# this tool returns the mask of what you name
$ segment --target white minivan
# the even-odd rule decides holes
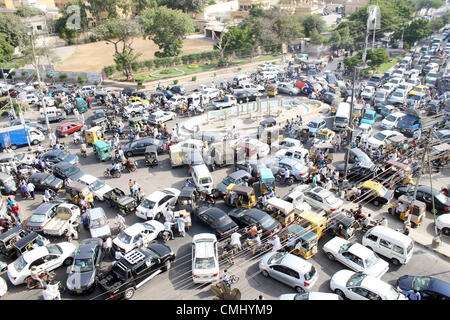
[[[389,258],[394,265],[405,264],[412,258],[414,246],[413,240],[407,236],[390,228],[382,226],[376,226],[367,231],[362,240],[362,244],[377,253],[387,258]]]
[[[193,181],[196,187],[198,187],[200,192],[204,191],[208,194],[211,194],[214,186],[212,175],[210,173],[206,165],[204,164],[200,164],[202,165],[196,165],[191,168],[190,171]]]
[[[344,130],[346,129],[349,123],[350,113],[350,104],[345,102],[341,102],[338,106],[335,117],[333,123],[333,130],[337,131]]]

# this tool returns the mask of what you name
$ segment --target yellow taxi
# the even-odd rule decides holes
[[[149,104],[149,101],[136,96],[134,96],[128,99],[130,100],[128,101],[133,102],[140,102],[144,104]]]
[[[419,93],[426,93],[429,88],[428,86],[422,85],[417,85],[410,91],[409,91],[408,95],[415,95]]]

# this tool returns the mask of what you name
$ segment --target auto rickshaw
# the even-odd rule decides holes
[[[26,252],[41,246],[45,246],[51,243],[50,242],[47,238],[46,238],[33,231],[28,234],[13,244],[13,256],[11,256],[11,258],[20,256]]]
[[[394,171],[394,176],[398,176],[403,177],[402,181],[399,181],[398,184],[414,184],[413,177],[411,166],[405,164],[394,160],[388,160],[386,163],[385,167],[385,171],[388,169]]]
[[[398,215],[401,220],[406,221],[408,220],[408,215],[412,214],[410,218],[411,226],[414,228],[420,225],[420,223],[424,220],[426,209],[426,204],[423,202],[418,200],[414,200],[412,204],[413,208],[411,213],[410,206],[411,202],[406,195],[401,195],[396,202],[394,202],[388,210],[389,213],[393,215]]]
[[[283,226],[287,226],[294,221],[298,212],[293,204],[289,202],[276,197],[268,198],[265,210],[274,218],[278,220]]]
[[[333,234],[339,237],[347,240],[351,239],[354,235],[355,230],[356,226],[356,221],[354,217],[345,214],[340,212],[334,214],[332,219],[329,220],[329,227]]]
[[[304,145],[307,142],[310,136],[309,127],[305,125],[301,125],[297,130],[298,133],[297,134],[298,137]]]
[[[364,199],[368,200],[376,206],[381,206],[390,202],[393,197],[393,192],[387,189],[383,184],[376,182],[372,180],[367,180],[360,186],[361,194],[360,199]]]
[[[18,241],[26,236],[31,232],[19,226],[12,228],[5,232],[0,235],[0,253],[7,257],[14,257],[17,253],[14,248],[14,243]]]
[[[298,222],[304,227],[311,230],[317,234],[317,238],[320,239],[325,232],[326,230],[327,225],[327,221],[326,217],[322,216],[321,214],[306,210],[301,213],[300,213]]]
[[[79,113],[83,113],[88,111],[88,103],[82,98],[76,98],[76,108],[78,109]]]
[[[231,184],[227,186],[227,193],[224,197],[224,201],[227,205],[237,207],[235,208],[240,208],[240,207],[249,209],[256,206],[256,198],[254,189],[250,187],[242,185]]]
[[[104,128],[100,126],[96,126],[85,130],[85,135],[86,143],[91,144],[92,144],[99,140],[103,139],[104,135]]]
[[[385,148],[387,152],[389,152],[393,150],[406,150],[408,147],[408,140],[400,135],[394,135],[394,136],[387,138],[385,142]]]
[[[102,161],[108,160],[112,158],[111,147],[111,146],[102,140],[99,140],[93,143],[93,152],[101,162]]]
[[[278,141],[282,141],[284,138],[280,131],[280,128],[276,127],[268,127],[263,129],[259,129],[259,140],[270,145],[271,144],[278,140]]]
[[[328,163],[332,163],[333,159],[334,146],[329,142],[320,142],[311,146],[309,155],[310,159],[314,159],[319,156],[320,153],[325,152],[326,156],[326,159]]]
[[[315,136],[314,140],[315,144],[318,143],[327,142],[331,142],[332,140],[335,136],[335,132],[327,128],[326,128],[319,130]]]
[[[180,210],[184,209],[190,212],[195,212],[197,209],[197,204],[196,202],[198,197],[198,193],[196,189],[193,187],[186,187],[182,188],[179,196],[177,200],[177,203]]]
[[[148,121],[147,117],[142,115],[137,115],[139,116],[131,117],[129,120],[129,124],[131,129],[135,130],[139,128],[142,128],[146,126]]]
[[[363,116],[363,112],[364,108],[363,104],[355,103],[354,102],[353,111],[353,119],[358,118]]]
[[[158,165],[157,148],[156,146],[152,145],[146,147],[144,155],[145,157],[145,165],[151,167],[156,166]]]
[[[91,191],[88,186],[79,182],[73,181],[68,184],[65,188],[67,194],[65,198],[69,200],[73,203],[78,205],[80,203],[82,196],[86,199],[88,203],[92,204],[94,201],[94,197]]]
[[[275,178],[273,174],[271,169],[267,168],[261,168],[259,174],[260,172],[260,192],[263,193],[273,191],[275,192]]]
[[[303,227],[296,223],[291,223],[293,224],[288,225],[284,234],[280,237],[284,240],[288,240],[286,242],[286,247],[292,254],[297,255],[301,255],[303,258],[308,259],[318,252],[318,237],[316,233],[308,229]]]
[[[273,97],[277,95],[278,94],[277,87],[275,83],[271,83],[267,85],[266,86],[266,92],[269,97]]]

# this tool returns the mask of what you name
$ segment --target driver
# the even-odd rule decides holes
[[[110,170],[111,174],[113,174],[120,170],[121,168],[120,164],[119,162],[115,162],[115,164],[114,162]]]
[[[396,209],[396,213],[401,214],[401,213],[406,212],[407,208],[407,205],[403,202],[402,201]]]
[[[43,281],[40,277],[40,272],[38,271],[36,266],[32,266],[31,270],[30,275],[31,278],[39,283],[40,288],[44,288],[44,286],[45,286]]]

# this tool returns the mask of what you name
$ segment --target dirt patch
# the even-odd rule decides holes
[[[58,71],[68,71],[91,72],[100,72],[104,66],[114,64],[113,58],[114,46],[104,41],[98,42],[74,46],[76,48],[73,54],[59,63],[55,68]],[[154,52],[158,51],[158,46],[150,40],[136,39],[133,42],[132,46],[135,51],[142,53],[142,54],[139,60],[155,59]],[[213,45],[209,42],[196,39],[185,39],[182,50],[183,54],[186,54],[205,51],[213,49]]]

